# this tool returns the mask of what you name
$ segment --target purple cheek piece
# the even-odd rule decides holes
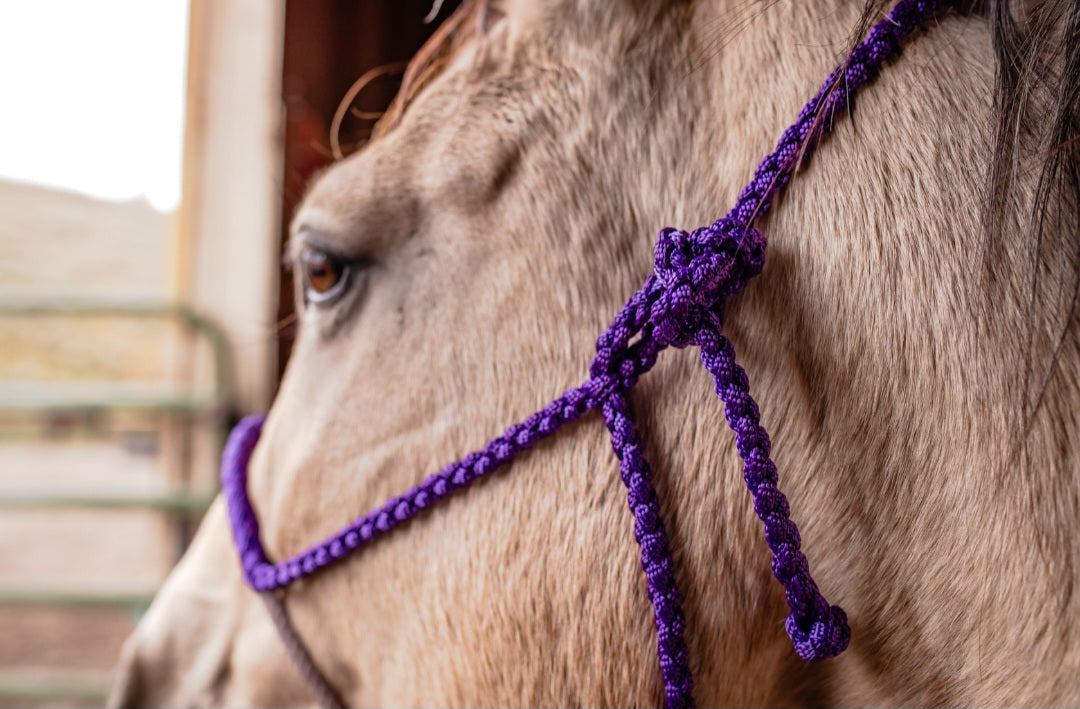
[[[942,4],[942,0],[901,0],[831,75],[783,134],[774,152],[764,159],[730,211],[717,222],[690,232],[662,229],[655,248],[655,271],[619,311],[609,329],[599,337],[588,379],[473,452],[308,549],[278,563],[270,562],[260,541],[258,521],[247,495],[247,464],[262,430],[263,417],[247,417],[234,428],[223,453],[222,485],[236,545],[247,582],[259,592],[272,592],[345,558],[479,478],[494,472],[522,451],[593,409],[601,410],[627,492],[657,632],[657,648],[667,707],[693,707],[691,672],[684,635],[685,623],[673,563],[654,487],[628,397],[640,376],[650,370],[666,347],[698,346],[703,367],[711,374],[743,464],[743,476],[772,554],[772,570],[784,589],[791,612],[784,625],[800,658],[812,661],[835,656],[847,647],[851,633],[843,610],[826,602],[812,578],[786,498],[777,488],[777,470],[770,457],[770,439],[759,423],[758,406],[750,396],[748,379],[721,327],[725,299],[738,294],[763,267],[766,239],[752,224],[767,213],[773,200],[850,102],[858,88],[875,77],[884,61],[898,53],[901,42]]]

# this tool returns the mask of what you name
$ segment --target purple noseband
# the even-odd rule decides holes
[[[245,418],[232,432],[223,454],[222,483],[234,536],[246,580],[258,592],[273,592],[344,558],[481,477],[490,474],[525,449],[593,409],[601,410],[626,487],[657,632],[659,661],[668,707],[693,707],[691,674],[684,636],[685,626],[674,566],[643,447],[628,399],[629,392],[666,347],[698,346],[702,365],[712,376],[743,463],[743,477],[765,531],[775,577],[783,585],[791,612],[784,625],[799,656],[809,661],[833,657],[845,649],[851,637],[844,610],[827,602],[812,579],[785,496],[777,489],[777,470],[770,457],[770,439],[759,423],[758,406],[750,396],[748,380],[722,330],[724,300],[738,293],[763,269],[766,239],[752,224],[767,213],[774,198],[847,106],[859,87],[876,76],[883,62],[898,52],[901,42],[942,4],[943,0],[901,0],[826,80],[819,93],[804,106],[797,121],[784,132],[774,152],[764,159],[729,213],[711,225],[690,232],[662,229],[655,250],[655,271],[619,311],[609,329],[599,337],[589,379],[473,452],[310,548],[276,564],[269,560],[260,540],[258,522],[247,495],[247,465],[262,429],[262,417]],[[281,632],[295,639],[290,625]]]

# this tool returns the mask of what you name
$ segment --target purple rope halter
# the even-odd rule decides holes
[[[835,656],[846,648],[851,635],[843,609],[828,604],[811,577],[796,525],[790,520],[788,502],[777,486],[777,470],[770,458],[770,439],[759,423],[759,408],[749,394],[749,382],[722,330],[723,300],[740,292],[763,268],[766,239],[752,224],[767,213],[776,194],[783,189],[802,160],[806,159],[860,86],[876,77],[882,63],[897,53],[903,40],[936,10],[943,0],[901,0],[826,80],[818,94],[804,106],[795,124],[784,132],[774,152],[764,159],[729,213],[711,225],[689,232],[667,228],[660,232],[655,250],[655,271],[619,311],[609,329],[599,337],[589,379],[468,455],[310,548],[276,564],[267,559],[246,489],[248,460],[262,430],[262,417],[245,418],[231,433],[223,455],[222,482],[236,545],[247,582],[259,592],[273,592],[340,560],[481,477],[491,473],[525,449],[593,409],[601,409],[625,485],[658,636],[658,653],[668,707],[693,706],[691,674],[684,636],[685,624],[673,563],[649,469],[628,400],[629,393],[667,347],[699,346],[702,364],[712,376],[744,466],[743,477],[765,530],[775,577],[784,587],[791,612],[784,624],[799,657],[811,661]]]

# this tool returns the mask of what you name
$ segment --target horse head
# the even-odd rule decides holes
[[[856,125],[839,126],[763,225],[770,247],[762,272],[724,311],[724,330],[739,353],[773,437],[773,453],[822,586],[848,609],[854,633],[850,651],[836,660],[810,666],[795,656],[782,629],[786,606],[743,483],[738,455],[695,348],[670,350],[632,393],[674,557],[698,699],[703,704],[1053,702],[1079,697],[1080,658],[1052,619],[1079,606],[1053,579],[1077,580],[1076,541],[1060,532],[1077,520],[1076,443],[1065,411],[1078,411],[1076,327],[1069,332],[1041,414],[1031,420],[1037,476],[1007,475],[1016,437],[999,404],[1026,354],[1014,335],[1029,314],[1012,286],[984,308],[991,283],[978,269],[985,145],[989,143],[995,61],[985,17],[948,11],[860,96]],[[587,376],[598,333],[653,269],[653,236],[663,227],[709,224],[732,203],[760,157],[845,50],[863,7],[836,0],[768,6],[722,1],[480,0],[465,4],[407,77],[406,89],[374,140],[315,179],[293,220],[289,256],[297,273],[298,339],[248,471],[248,490],[269,558],[286,559],[470,450]],[[359,554],[291,587],[281,600],[313,660],[349,704],[651,704],[663,694],[651,616],[618,469],[600,417],[587,417]],[[131,705],[281,705],[312,701],[258,595],[245,585],[220,501],[128,643],[112,702]],[[699,257],[686,233],[662,244],[663,264]],[[676,327],[663,337],[688,345]]]

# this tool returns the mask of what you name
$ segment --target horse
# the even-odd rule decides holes
[[[818,585],[849,614],[851,647],[837,658],[809,664],[796,656],[784,633],[785,599],[769,568],[769,552],[740,476],[740,462],[720,406],[692,348],[668,350],[631,393],[673,555],[696,699],[701,705],[1074,705],[1080,702],[1080,486],[1077,178],[1080,3],[1054,0],[947,3],[850,105],[760,226],[770,242],[763,271],[725,309],[723,327],[747,372]],[[879,2],[710,0],[471,0],[458,9],[409,66],[404,87],[370,143],[315,178],[292,223],[288,253],[298,272],[299,337],[249,468],[248,487],[270,558],[285,559],[461,455],[583,379],[599,332],[652,268],[652,238],[662,226],[708,224],[726,208],[785,125],[881,10]],[[618,469],[601,418],[593,414],[530,449],[509,466],[324,572],[291,586],[281,601],[317,667],[349,705],[647,705],[664,698],[651,615]],[[119,706],[303,705],[314,700],[258,595],[245,585],[220,498],[127,643],[109,703]]]

